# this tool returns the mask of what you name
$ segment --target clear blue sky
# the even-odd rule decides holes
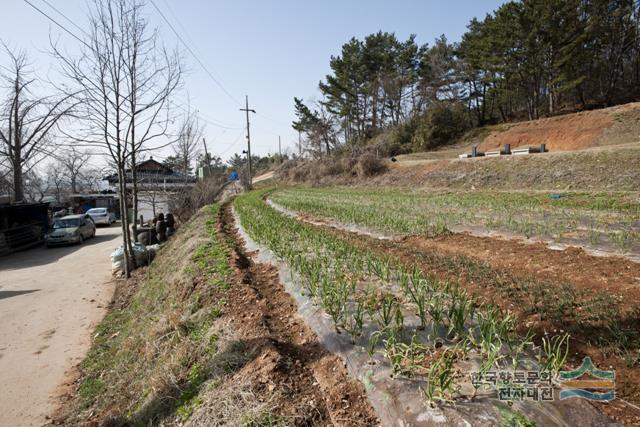
[[[329,71],[329,57],[340,53],[341,45],[354,36],[360,38],[379,30],[393,32],[402,40],[415,32],[419,43],[430,42],[443,33],[449,40],[458,41],[472,17],[481,18],[505,2],[496,0],[458,0],[452,1],[416,0],[381,0],[257,1],[153,0],[210,71],[235,99],[243,102],[245,93],[249,95],[250,106],[259,112],[251,117],[252,149],[261,154],[277,151],[278,134],[282,136],[283,148],[293,147],[297,137],[290,125],[293,118],[293,96],[314,100],[318,95],[317,84]],[[178,96],[183,103],[188,93],[192,104],[209,123],[205,123],[209,150],[226,159],[235,152],[241,152],[244,142],[244,117],[239,108],[209,77],[185,49],[181,47],[189,72],[186,76],[185,91]],[[0,28],[0,38],[12,47],[27,49],[39,74],[45,75],[52,62],[45,52],[48,48],[50,32],[72,48],[77,42],[21,0],[3,0],[3,19]],[[80,27],[86,28],[87,0],[47,0]],[[160,27],[166,45],[174,46],[180,43],[149,2],[147,10],[151,24]],[[79,30],[47,6],[43,0],[29,0],[79,35]],[[0,55],[0,64],[5,65],[6,58]],[[224,129],[213,124],[221,124],[234,129]]]

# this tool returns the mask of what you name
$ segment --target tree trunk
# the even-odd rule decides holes
[[[22,156],[21,123],[19,115],[19,107],[18,97],[20,93],[19,88],[19,81],[16,79],[14,88],[16,97],[13,118],[14,135],[13,136],[13,162],[12,160],[13,172],[14,202],[22,202],[24,199],[24,188],[22,166],[23,161]]]
[[[132,185],[132,193],[133,215],[133,219],[134,241],[136,238],[137,225],[138,211],[138,187],[136,167],[136,162],[135,151],[132,151],[131,156],[131,163]],[[126,189],[126,174],[125,176],[125,191]],[[132,130],[132,139],[135,134]],[[133,143],[131,148],[135,148]]]
[[[127,242],[128,228],[127,207],[126,190],[126,184],[124,184],[125,176],[122,171],[123,167],[118,164],[118,191],[120,199],[120,206],[121,226],[123,237],[124,266],[124,271],[125,277],[130,278],[131,271],[129,246]]]
[[[13,176],[14,198],[14,202],[22,202],[24,199],[24,187],[22,169],[20,164],[13,166]]]

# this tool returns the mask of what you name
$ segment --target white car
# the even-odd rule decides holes
[[[82,243],[89,238],[95,237],[96,231],[95,224],[84,215],[70,215],[56,219],[53,224],[51,231],[45,237],[45,243],[47,248],[57,245],[61,245],[71,243]]]
[[[105,208],[92,208],[85,213],[90,216],[94,223],[97,225],[101,224],[109,226],[115,222],[115,214],[109,211]]]

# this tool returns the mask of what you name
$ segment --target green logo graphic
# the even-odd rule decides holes
[[[596,401],[609,401],[615,399],[615,371],[607,371],[601,370],[595,367],[590,357],[585,357],[580,367],[571,371],[563,371],[559,372],[559,379],[562,387],[568,387],[560,391],[560,400],[576,397]],[[580,379],[586,374],[594,379]]]

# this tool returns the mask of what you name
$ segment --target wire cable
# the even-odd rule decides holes
[[[194,58],[205,72],[220,89],[235,103],[240,106],[243,106],[236,98],[232,96],[222,84],[209,70],[191,48],[184,40],[157,5],[154,0],[149,1],[167,24],[178,39],[184,46]]]
[[[228,126],[225,124],[214,119],[203,116],[199,110],[195,110],[189,111],[184,105],[172,100],[168,102],[181,110],[185,113],[191,113],[196,115],[203,121],[212,125],[223,129],[230,130],[242,129],[245,127],[235,126]]]
[[[68,34],[70,35],[84,45],[89,48],[91,48],[85,41],[80,38],[45,12],[36,6],[28,0],[22,0],[26,3],[56,25]]]
[[[244,129],[235,139],[232,143],[230,143],[228,147],[219,154],[219,157],[221,157],[225,154],[238,143],[239,139],[244,135]]]
[[[47,0],[40,0],[61,16],[68,22],[76,28],[80,30],[85,36],[88,36],[87,32],[81,27],[72,20],[69,18],[57,8]]]

